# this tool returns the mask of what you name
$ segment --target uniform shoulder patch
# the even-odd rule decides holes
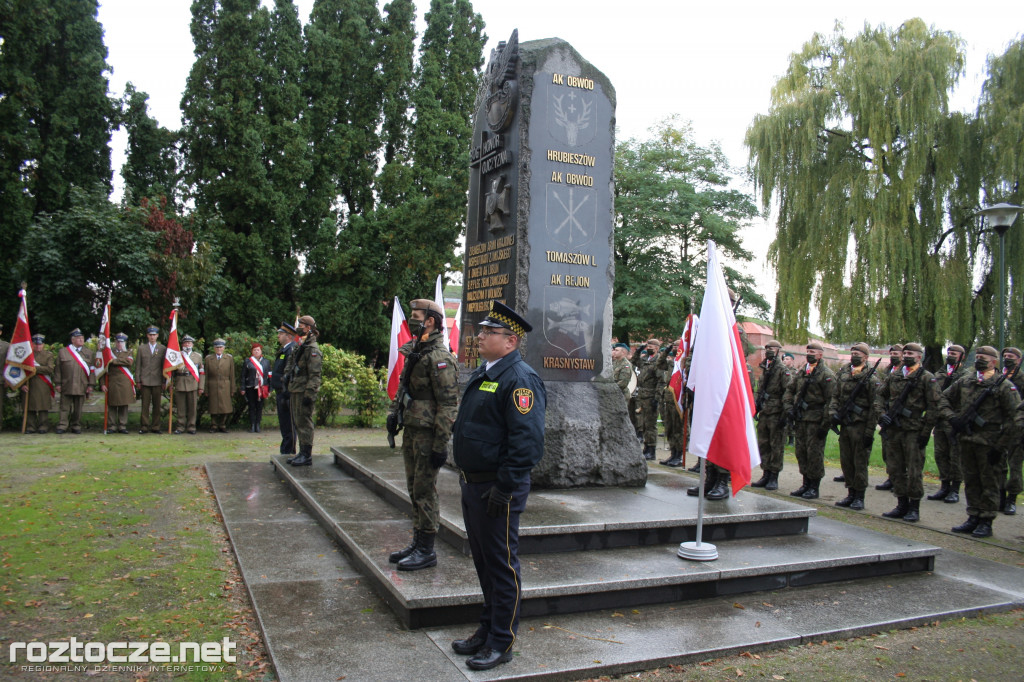
[[[443,362],[438,362],[436,366],[437,366],[438,369],[444,369],[448,367],[448,363],[445,361],[441,361]]]
[[[535,403],[534,394],[532,390],[524,388],[518,388],[513,391],[513,399],[515,406],[520,413],[525,415],[531,411]]]

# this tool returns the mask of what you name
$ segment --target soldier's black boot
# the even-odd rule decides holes
[[[882,490],[884,491],[891,490],[893,486],[891,481],[888,477],[883,483],[875,486],[875,490]]]
[[[706,492],[705,498],[713,501],[726,499],[730,494],[731,473],[726,473],[718,477],[713,488]]]
[[[436,554],[434,551],[434,540],[437,533],[420,532],[418,537],[419,541],[417,545],[411,554],[398,562],[397,566],[399,570],[408,571],[418,570],[430,567],[436,566],[437,562]]]
[[[920,520],[919,505],[920,507],[920,499],[909,500],[908,509],[906,513],[903,517],[903,520],[909,522],[916,522]]]
[[[770,472],[764,471],[760,479],[756,481],[751,483],[751,487],[755,487],[760,488],[765,487],[770,479]]]
[[[940,489],[936,493],[927,496],[927,500],[944,500],[949,493],[951,488],[951,481],[947,480],[943,480]]]
[[[970,515],[963,524],[951,528],[952,532],[969,534],[973,532],[978,527],[980,520],[978,516]]]
[[[691,467],[686,470],[690,472],[693,473],[699,473],[700,467],[700,458],[697,458],[695,464]]]
[[[971,534],[972,537],[979,538],[991,537],[993,533],[992,528],[992,519],[979,519],[978,525]]]
[[[672,450],[670,458],[660,463],[666,466],[674,468],[678,468],[682,466],[682,450]]]
[[[707,494],[716,484],[718,476],[717,469],[713,469],[709,467],[706,471],[705,478],[704,493]],[[700,489],[699,485],[687,488],[687,495],[696,497],[699,493]]]
[[[888,512],[881,513],[883,517],[892,518],[903,518],[909,510],[909,499],[902,496],[898,497],[897,506]]]
[[[810,480],[804,475],[802,485],[798,489],[791,492],[789,496],[800,497],[808,490]]]
[[[998,511],[1002,511],[1004,507],[1006,500],[1006,494],[1005,489],[1000,491],[999,501],[997,508]]]
[[[1005,515],[1016,515],[1016,504],[1017,494],[1007,494],[1004,504],[1001,510]]]
[[[838,482],[842,483],[846,482],[845,476],[844,474],[840,474],[837,476],[833,477],[833,482]]]
[[[853,491],[854,499],[850,504],[849,508],[853,510],[863,510],[865,505],[864,504],[864,500],[865,490],[860,490],[858,491]]]
[[[804,499],[817,499],[819,496],[820,479],[808,479],[808,486],[804,493],[800,496]]]
[[[311,448],[301,448],[298,456],[288,462],[293,466],[309,466],[312,464],[311,453]]]
[[[848,489],[848,493],[846,497],[842,499],[835,502],[835,505],[841,507],[850,507],[855,499],[855,491]]]
[[[950,489],[943,501],[946,503],[956,503],[960,501],[959,491],[961,482],[956,480],[950,481]]]
[[[650,446],[645,446],[643,452],[645,459],[649,461],[656,459],[656,445],[652,445]]]
[[[773,491],[778,489],[778,480],[779,472],[771,472],[769,475],[769,481],[766,483],[765,488],[766,490]]]
[[[413,536],[409,545],[402,549],[392,552],[389,556],[389,563],[397,563],[412,554],[418,544],[418,541],[420,530],[413,528]]]

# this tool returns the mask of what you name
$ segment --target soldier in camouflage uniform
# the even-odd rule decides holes
[[[992,536],[992,524],[997,514],[1001,479],[1000,463],[1005,457],[1006,450],[1014,445],[1017,436],[1011,423],[1014,419],[1018,427],[1024,427],[1018,391],[1012,383],[1005,381],[977,406],[977,419],[965,424],[964,415],[986,389],[993,386],[999,379],[998,365],[1000,353],[992,346],[981,346],[976,351],[975,372],[962,377],[942,393],[942,417],[948,419],[959,441],[968,519],[962,524],[952,528],[953,532],[969,534],[980,538]]]
[[[889,441],[890,449],[886,465],[898,506],[882,515],[888,518],[899,518],[913,522],[920,520],[920,501],[923,496],[923,469],[926,446],[939,415],[941,397],[940,386],[936,377],[920,365],[924,348],[915,342],[903,345],[901,370],[892,372],[876,395],[876,410],[880,417],[878,422],[883,428],[883,438]],[[902,413],[893,414],[894,404],[904,396]]]
[[[839,442],[841,465],[848,493],[846,498],[836,501],[835,505],[858,510],[864,509],[864,497],[868,482],[868,466],[878,417],[875,396],[880,384],[876,376],[865,377],[870,370],[866,363],[870,353],[870,347],[864,343],[856,343],[851,348],[851,361],[841,369],[837,377],[836,386],[829,408],[830,424],[840,429]],[[847,406],[856,389],[857,394],[849,408]],[[839,415],[845,408],[847,414]],[[856,388],[866,381],[860,388]]]
[[[883,385],[886,383],[891,375],[899,370],[902,365],[902,358],[903,344],[894,344],[889,348],[890,362],[881,380]],[[891,448],[889,440],[883,439],[881,443],[883,462],[887,463],[889,459],[889,452]],[[884,482],[875,486],[876,490],[893,490],[893,485],[891,479],[887,478]]]
[[[759,408],[755,416],[757,420],[756,432],[761,461],[762,477],[750,485],[754,487],[763,487],[767,490],[776,490],[778,486],[778,476],[784,465],[785,431],[785,424],[780,422],[783,410],[783,399],[787,388],[792,379],[791,370],[781,361],[782,345],[776,340],[770,340],[765,345],[765,358],[759,365],[762,371],[757,398]]]
[[[312,452],[314,433],[313,417],[315,408],[315,400],[321,385],[322,355],[317,342],[318,331],[313,317],[306,315],[299,318],[297,329],[301,344],[289,359],[285,371],[293,423],[298,437],[299,453],[286,461],[293,466],[308,466],[312,464]]]
[[[783,408],[786,420],[795,426],[795,452],[803,479],[803,484],[789,495],[806,499],[818,499],[820,482],[824,475],[824,449],[829,423],[828,407],[835,389],[835,374],[822,362],[823,346],[815,340],[806,345],[806,366],[798,371],[786,390],[783,401]]]
[[[675,468],[682,466],[682,458],[685,445],[683,441],[683,422],[676,400],[676,396],[669,384],[675,365],[675,358],[678,342],[675,342],[661,353],[657,362],[663,385],[660,408],[666,437],[670,451],[670,456],[659,464]]]
[[[410,571],[435,566],[437,562],[434,544],[439,525],[439,502],[436,484],[438,472],[447,459],[447,451],[453,425],[458,412],[458,380],[457,361],[444,342],[443,329],[445,316],[440,304],[426,299],[417,299],[410,302],[410,326],[414,339],[403,347],[407,360],[401,376],[399,391],[387,417],[389,434],[396,433],[400,424],[404,425],[402,448],[408,489],[413,510],[413,540],[406,548],[390,553],[389,562],[398,564],[398,569]]]
[[[612,379],[618,386],[622,392],[628,409],[631,396],[636,384],[636,375],[632,365],[628,360],[629,350],[629,346],[624,343],[617,343],[613,345],[611,354],[613,359],[612,368]]]
[[[933,435],[934,458],[940,475],[941,487],[936,493],[926,496],[928,500],[941,500],[947,503],[959,503],[959,491],[963,480],[958,441],[946,422],[940,420],[936,425]],[[940,390],[944,391],[968,372],[968,368],[963,364],[965,350],[962,346],[953,344],[947,350],[945,367],[935,374],[940,384]]]
[[[637,403],[639,410],[639,416],[638,420],[644,444],[643,454],[646,460],[654,460],[656,456],[657,434],[657,417],[661,378],[657,369],[657,360],[660,344],[660,339],[652,338],[647,341],[645,348],[640,352],[637,364],[639,371],[637,398]]]
[[[1017,496],[1021,493],[1024,486],[1024,476],[1022,476],[1022,465],[1024,465],[1024,449],[1020,442],[1016,442],[1009,448],[1001,469],[1001,479],[1003,486],[1000,497],[1000,511],[1007,515],[1015,515]],[[1021,363],[1021,350],[1015,347],[1007,347],[1002,350],[1003,366],[1003,373],[1012,373],[1017,365]],[[1012,381],[1017,390],[1019,395],[1024,395],[1024,372],[1018,371]]]

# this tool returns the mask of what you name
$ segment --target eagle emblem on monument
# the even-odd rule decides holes
[[[487,76],[489,83],[489,92],[484,103],[488,128],[494,132],[500,132],[506,129],[513,119],[518,99],[518,83],[515,77],[516,64],[518,57],[518,29],[514,29],[507,43],[503,40],[491,53],[491,57],[487,69]]]

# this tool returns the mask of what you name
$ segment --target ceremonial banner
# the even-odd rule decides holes
[[[405,363],[405,356],[401,355],[398,349],[413,338],[397,295],[394,299],[394,307],[391,331],[387,381],[387,392],[390,398],[394,401],[398,389],[401,373]]]
[[[18,292],[21,299],[16,326],[9,347],[5,361],[3,373],[5,381],[13,389],[17,389],[36,373],[33,349],[31,345],[31,335],[27,313],[26,293],[23,289]]]
[[[171,327],[164,361],[163,372],[164,377],[169,377],[172,371],[181,367],[185,364],[180,351],[177,329],[177,318],[178,312],[175,308],[170,315]]]
[[[447,325],[443,294],[442,275],[439,274],[436,281],[435,290],[435,302],[440,306],[442,319],[441,322],[441,328],[443,335],[445,346],[446,347],[450,348],[449,341],[449,334]]]
[[[111,319],[111,306],[109,298],[107,303],[104,308],[98,340],[99,348],[99,352],[96,358],[96,366],[95,373],[98,380],[107,372],[113,357],[110,337]]]

